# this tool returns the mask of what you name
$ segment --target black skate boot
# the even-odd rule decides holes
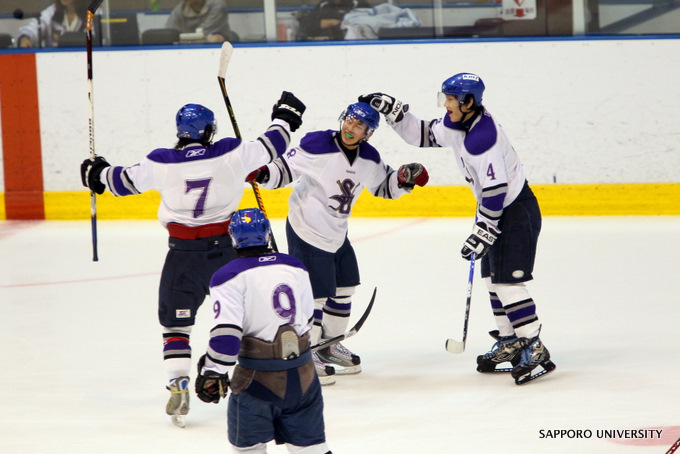
[[[505,362],[510,362],[514,368],[519,362],[522,345],[520,339],[515,336],[500,336],[498,330],[493,330],[488,333],[497,341],[489,352],[483,355],[477,356],[477,371],[484,373],[511,372],[513,368],[497,368],[498,365]]]
[[[520,362],[513,368],[511,373],[517,385],[521,385],[553,371],[556,367],[554,363],[550,360],[550,353],[539,338],[537,337],[530,339],[524,338],[520,339],[523,345],[520,356]],[[537,372],[535,368],[539,368]]]

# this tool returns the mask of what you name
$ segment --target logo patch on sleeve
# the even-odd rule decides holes
[[[179,309],[177,310],[176,311],[176,318],[180,319],[181,318],[190,318],[191,316],[191,310],[189,309]]]

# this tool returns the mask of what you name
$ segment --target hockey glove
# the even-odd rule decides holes
[[[263,166],[248,174],[245,181],[250,182],[254,181],[260,184],[269,180],[270,173],[267,166]]]
[[[467,260],[471,260],[472,254],[475,253],[477,259],[482,258],[488,251],[495,241],[500,232],[492,227],[487,227],[486,222],[477,222],[472,233],[465,242],[461,251],[462,257]]]
[[[228,374],[219,374],[213,371],[206,371],[204,375],[201,372],[205,363],[205,354],[200,359],[198,365],[198,375],[195,384],[195,390],[199,399],[207,403],[218,403],[220,399],[226,397],[230,383]]]
[[[306,109],[305,103],[303,103],[290,92],[283,91],[280,99],[273,107],[271,119],[282,119],[288,123],[292,132],[296,131],[302,125],[302,116]]]
[[[82,184],[98,194],[103,194],[106,188],[99,178],[100,175],[104,168],[109,167],[110,165],[103,156],[96,156],[94,161],[87,159],[82,162],[80,171]]]
[[[422,186],[426,185],[429,180],[429,176],[425,167],[419,163],[409,163],[411,164],[402,165],[398,171],[398,179],[399,187],[413,188],[415,185]]]
[[[377,111],[385,115],[386,119],[395,123],[401,121],[409,109],[409,105],[405,104],[393,97],[382,93],[372,93],[370,94],[362,95],[358,97],[359,102],[365,102],[369,104]]]

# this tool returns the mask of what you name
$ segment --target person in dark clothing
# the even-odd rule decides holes
[[[343,40],[345,35],[345,30],[341,28],[343,18],[347,13],[356,8],[371,8],[371,6],[366,0],[323,0],[313,9],[300,18],[300,39],[320,39]]]

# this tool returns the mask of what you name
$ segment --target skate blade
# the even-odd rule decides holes
[[[187,427],[186,426],[186,416],[182,415],[173,415],[171,418],[173,424],[178,427],[183,428]]]
[[[335,370],[335,375],[352,375],[359,374],[361,371],[361,365],[357,365],[349,367],[344,367],[339,365],[331,364],[327,364],[332,366]]]
[[[508,373],[512,372],[513,368],[497,368],[493,370],[483,370],[477,369],[478,372],[485,374],[493,374],[504,373]]]
[[[330,376],[319,376],[318,378],[321,385],[322,386],[328,386],[332,385],[336,383],[336,378],[332,375]]]
[[[556,369],[556,365],[552,361],[548,360],[539,366],[536,366],[543,368],[538,372],[534,373],[536,370],[536,368],[527,374],[516,379],[516,385],[523,385],[532,381],[540,377],[542,377],[552,372]]]

